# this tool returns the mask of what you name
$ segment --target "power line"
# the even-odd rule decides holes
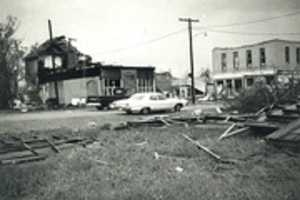
[[[292,36],[296,36],[300,35],[300,32],[283,32],[279,33],[269,32],[241,32],[229,31],[217,30],[211,29],[207,29],[207,31],[199,33],[197,33],[194,35],[195,37],[201,34],[204,34],[208,32],[218,33],[229,34],[239,35],[252,36],[262,36],[264,35],[269,36],[267,35],[272,36],[285,35]]]
[[[159,37],[155,38],[139,43],[137,43],[133,45],[127,47],[114,49],[106,51],[101,52],[98,54],[112,54],[128,50],[151,44],[152,43],[165,39],[178,34],[183,32],[187,30],[185,27],[184,29],[180,29],[176,31],[163,35]]]
[[[292,12],[282,15],[275,16],[266,18],[258,19],[259,20],[254,20],[242,22],[237,22],[228,24],[218,25],[213,25],[198,27],[194,27],[198,29],[213,28],[223,28],[227,27],[242,26],[252,24],[265,22],[274,20],[278,19],[292,16],[300,14],[300,10],[297,11],[293,12]]]

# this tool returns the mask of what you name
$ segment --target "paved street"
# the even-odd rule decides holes
[[[21,113],[17,112],[11,113],[0,113],[0,133],[13,132],[23,132],[40,130],[62,128],[81,129],[88,128],[88,123],[92,121],[99,125],[106,123],[118,123],[122,121],[126,121],[138,118],[143,117],[142,115],[128,115],[123,112],[119,111],[99,111],[93,108],[87,108],[85,109],[66,110],[50,111],[31,112],[25,113]],[[190,111],[192,112],[198,109],[208,109],[213,110],[216,106],[215,104],[211,103],[207,104],[192,106],[185,107],[184,110]]]
[[[75,110],[55,111],[27,112],[29,113],[0,113],[0,133],[11,132],[24,132],[34,130],[40,130],[62,128],[75,128],[73,129],[82,128],[87,128],[89,122],[93,121],[99,125],[106,123],[116,123],[122,121],[128,120],[130,118],[136,118],[139,116],[135,115],[129,116],[119,111],[99,111],[92,109]]]

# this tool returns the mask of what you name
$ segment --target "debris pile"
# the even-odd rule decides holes
[[[67,138],[69,137],[59,137],[53,136],[50,138],[36,138],[38,137],[28,138],[24,139],[24,138],[12,136],[8,137],[2,136],[0,138],[0,165],[18,164],[37,161],[43,160],[47,159],[50,155],[58,153],[65,149],[75,147],[79,145],[81,146],[85,146],[94,142],[96,140],[92,138],[73,137]]]
[[[245,114],[232,114],[228,113],[216,114],[209,114],[201,113],[198,115],[183,116],[165,115],[161,115],[149,117],[138,120],[126,122],[126,127],[123,122],[123,128],[146,126],[162,127],[171,126],[183,126],[188,127],[192,125],[208,124],[219,125],[226,125],[229,127],[220,136],[218,139],[220,140],[240,134],[245,133],[250,133],[262,136],[264,137],[266,141],[276,145],[283,144],[289,147],[300,149],[300,104],[293,104],[279,105],[272,104],[262,108],[255,113]]]

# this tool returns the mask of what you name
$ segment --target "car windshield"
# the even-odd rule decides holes
[[[140,100],[144,99],[145,95],[141,94],[135,94],[131,96],[130,99],[133,100]]]

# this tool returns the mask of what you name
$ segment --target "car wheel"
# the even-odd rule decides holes
[[[175,104],[174,111],[176,112],[180,112],[182,107],[182,105],[181,104],[177,104],[176,106]]]
[[[144,108],[141,110],[141,114],[149,114],[151,112],[150,108]]]

